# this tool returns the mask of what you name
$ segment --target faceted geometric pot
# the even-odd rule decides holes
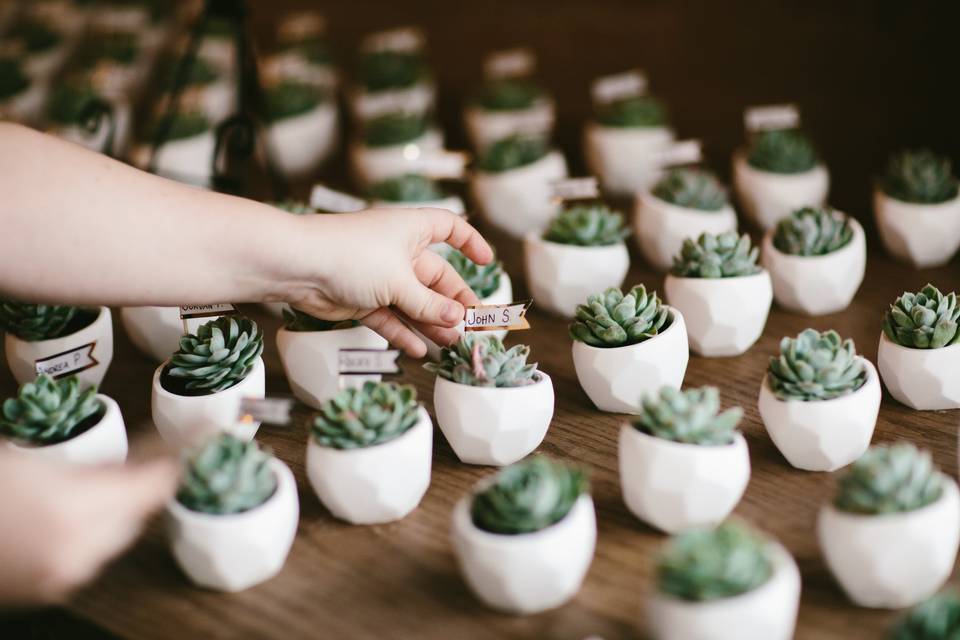
[[[598,177],[605,191],[622,196],[631,196],[651,187],[662,173],[656,161],[657,154],[667,148],[674,139],[674,132],[666,127],[607,127],[595,122],[587,122],[584,131],[584,146],[586,162],[590,172]]]
[[[960,408],[960,344],[933,349],[913,348],[904,347],[889,340],[885,333],[881,333],[878,354],[879,371],[884,384],[895,399],[911,408],[919,410],[940,410]]]
[[[180,311],[178,307],[151,307],[123,307],[120,311],[121,324],[133,344],[144,354],[159,362],[166,360],[173,353],[179,349],[179,341],[183,334],[183,322],[180,318]],[[201,325],[216,319],[217,317],[187,318],[187,327],[191,333],[195,333]]]
[[[549,99],[541,99],[529,108],[514,110],[488,110],[476,105],[468,106],[464,111],[464,121],[469,138],[474,149],[481,150],[500,140],[515,134],[550,136],[555,122],[554,103]]]
[[[908,203],[888,196],[880,188],[874,191],[874,209],[877,225],[883,245],[892,256],[917,268],[928,268],[940,266],[950,261],[960,247],[960,195],[946,202],[934,204]]]
[[[743,150],[738,150],[733,157],[733,182],[742,210],[750,221],[758,228],[765,231],[774,227],[781,219],[790,215],[794,210],[807,206],[821,206],[825,202],[829,187],[829,174],[824,164],[818,164],[808,171],[791,174],[781,174],[757,169],[750,165]]]
[[[685,239],[697,239],[701,233],[719,234],[726,232],[735,232],[737,228],[737,218],[733,208],[728,204],[718,211],[704,211],[675,205],[667,202],[648,192],[643,192],[637,196],[634,225],[637,242],[647,262],[660,271],[668,270],[673,265],[673,259],[680,251]]]
[[[432,129],[425,132],[420,138],[404,143],[390,146],[374,147],[365,146],[360,142],[355,142],[350,145],[350,165],[355,182],[360,186],[366,188],[384,180],[416,170],[419,162],[422,157],[443,148],[443,135],[437,130]]]
[[[270,151],[279,171],[289,177],[298,177],[309,176],[333,153],[337,140],[338,110],[333,102],[326,101],[304,114],[271,123],[267,130],[267,138]]]

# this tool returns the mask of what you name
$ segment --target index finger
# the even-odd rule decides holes
[[[429,243],[445,243],[460,251],[477,264],[487,264],[493,260],[494,255],[491,247],[477,230],[461,217],[445,209],[433,208],[418,208],[425,225],[424,234]]]

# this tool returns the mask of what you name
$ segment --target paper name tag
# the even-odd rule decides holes
[[[425,39],[422,31],[418,27],[409,26],[368,34],[361,43],[361,50],[365,52],[397,51],[402,52],[413,52],[422,48]]]
[[[98,365],[99,361],[94,357],[93,352],[96,345],[96,340],[85,345],[44,358],[35,361],[35,371],[37,375],[46,374],[56,379],[75,374]]]
[[[555,201],[560,201],[590,199],[594,199],[599,197],[599,190],[597,178],[592,176],[587,177],[571,178],[555,181],[551,183],[552,196]]]
[[[248,398],[241,398],[240,410],[238,421],[247,424],[254,422],[259,422],[277,425],[285,425],[289,424],[294,401],[288,398]]]
[[[670,146],[656,155],[656,162],[659,167],[667,167],[698,163],[702,161],[702,149],[700,140],[687,140],[674,143]]]
[[[386,91],[364,94],[364,98],[356,103],[357,112],[361,119],[365,121],[380,116],[398,112],[417,114],[423,113],[429,108],[430,93],[419,91],[411,91],[399,90],[397,91]]]
[[[744,123],[747,131],[754,132],[774,130],[793,129],[798,127],[800,123],[800,113],[796,104],[778,104],[747,108],[744,113]]]
[[[486,77],[492,79],[518,77],[531,75],[534,71],[536,66],[536,59],[534,53],[528,48],[516,48],[507,50],[498,51],[488,55],[484,63],[484,73]]]
[[[183,320],[193,318],[199,318],[212,317],[237,314],[237,311],[233,305],[228,303],[220,304],[194,305],[182,305],[179,307],[180,311],[180,318]]]
[[[648,81],[647,77],[643,71],[637,69],[598,78],[592,83],[591,92],[594,103],[603,104],[630,97],[643,95],[647,92]]]
[[[340,375],[360,375],[393,374],[399,373],[401,369],[397,361],[400,354],[399,350],[346,348],[339,350],[338,361]]]
[[[316,209],[337,213],[342,213],[359,211],[367,208],[367,201],[348,194],[332,189],[321,184],[316,184],[312,189],[309,202],[310,206]]]
[[[459,152],[443,150],[438,150],[420,153],[412,164],[415,171],[435,179],[459,179],[465,177],[466,167],[469,161],[469,155],[465,152]]]
[[[479,305],[466,307],[464,326],[464,331],[488,331],[504,329],[509,330],[520,330],[529,329],[530,325],[525,315],[533,301],[526,301],[498,305]]]
[[[292,13],[283,18],[277,28],[277,39],[281,42],[300,42],[308,39],[322,36],[326,30],[326,18],[318,12],[306,10]]]

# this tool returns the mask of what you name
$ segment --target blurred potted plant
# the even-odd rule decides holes
[[[441,132],[433,127],[427,117],[421,114],[400,112],[393,112],[371,119],[365,123],[362,137],[350,145],[350,160],[353,176],[358,185],[367,188],[386,179],[414,171],[423,157],[443,148],[443,140]]]
[[[308,176],[318,169],[321,163],[331,155],[336,145],[338,114],[336,104],[324,87],[291,79],[280,79],[265,88],[265,103],[267,115],[267,138],[270,151],[280,171],[291,178]]]

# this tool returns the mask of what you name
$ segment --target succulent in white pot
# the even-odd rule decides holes
[[[628,509],[640,519],[662,531],[672,533],[694,526],[712,526],[720,523],[730,514],[742,497],[750,476],[750,462],[746,441],[737,428],[743,412],[739,407],[720,412],[719,392],[714,386],[680,391],[672,387],[664,387],[657,394],[644,397],[639,415],[631,422],[625,423],[620,428],[618,455],[621,490]]]
[[[733,157],[733,182],[742,210],[755,226],[764,231],[773,227],[782,219],[801,207],[817,207],[825,203],[829,187],[829,176],[826,166],[819,160],[812,144],[802,132],[792,129],[763,131],[756,134],[747,149],[736,150]]]
[[[487,80],[476,96],[464,109],[464,121],[471,143],[475,149],[482,150],[499,140],[517,134],[537,135],[549,138],[553,129],[555,116],[553,100],[543,88],[531,79],[523,77],[504,77]]]
[[[925,149],[903,151],[891,157],[886,170],[874,192],[874,213],[883,245],[892,256],[917,268],[928,268],[942,265],[950,261],[960,247],[960,198],[957,179],[953,174],[950,158]]]
[[[123,307],[120,311],[121,324],[131,342],[145,355],[157,362],[164,362],[178,347],[180,338],[184,332],[184,324],[178,307],[142,306],[144,307]],[[213,318],[187,318],[188,333],[195,333],[200,326]]]
[[[650,191],[641,192],[637,197],[634,224],[636,240],[647,262],[659,270],[668,270],[686,238],[697,238],[701,233],[717,234],[737,231],[737,218],[728,198],[726,189],[710,171],[693,168],[678,168],[670,171],[659,180]]]
[[[433,430],[429,415],[418,401],[414,386],[392,383],[367,381],[361,387],[347,388],[323,403],[312,424],[306,456],[306,470],[310,483],[320,500],[335,517],[354,524],[375,524],[396,521],[406,516],[417,507],[430,484]]]
[[[681,387],[689,359],[688,340],[683,315],[676,309],[662,304],[655,291],[649,293],[642,284],[633,287],[625,295],[619,288],[610,288],[601,293],[589,296],[584,304],[579,305],[569,331],[573,340],[572,355],[578,381],[594,405],[602,411],[635,414],[640,412],[642,395],[658,392],[664,386]]]
[[[435,105],[436,87],[431,77],[422,52],[418,50],[384,50],[364,52],[359,64],[357,83],[349,93],[348,98],[352,114],[356,120],[360,122],[383,113],[381,104],[401,105],[405,111],[420,114],[431,112]]]
[[[936,468],[928,452],[920,451],[911,443],[902,442],[893,445],[872,447],[840,477],[835,500],[820,507],[817,526],[818,539],[828,567],[849,598],[857,605],[874,608],[902,608],[914,605],[935,593],[950,577],[960,542],[960,493],[954,480]]]
[[[442,134],[432,126],[424,114],[393,112],[369,120],[365,123],[362,137],[351,144],[349,152],[351,169],[355,181],[364,189],[385,179],[415,171],[424,157],[442,149],[443,143]]]
[[[494,609],[515,614],[532,614],[561,606],[577,594],[593,558],[596,542],[596,516],[585,473],[577,467],[537,455],[500,470],[496,475],[478,484],[473,493],[461,499],[453,509],[451,536],[455,554],[466,583],[480,600]]]
[[[146,84],[148,75],[148,58],[144,54],[142,43],[137,32],[125,29],[97,28],[89,33],[78,48],[71,64],[78,68],[95,74],[110,75],[109,83],[114,93],[125,95],[131,98],[135,97]]]
[[[527,363],[530,351],[528,346],[518,344],[506,349],[498,336],[469,331],[458,343],[442,350],[439,363],[428,363],[424,367],[437,374],[434,390],[434,406],[438,426],[460,460],[465,463],[503,466],[517,462],[537,448],[545,437],[554,412],[554,392],[551,378],[534,364]]]
[[[215,144],[214,122],[206,112],[196,108],[189,107],[185,109],[178,109],[167,133],[166,139],[156,152],[156,172],[160,175],[196,186],[209,187],[212,181]],[[147,130],[138,147],[134,151],[134,161],[137,166],[145,169],[148,164],[154,137],[164,115],[164,111],[160,110],[155,114],[153,123]]]
[[[848,307],[863,281],[866,265],[866,243],[864,229],[853,217],[826,207],[805,207],[795,211],[777,224],[775,228],[767,232],[763,238],[761,262],[769,272],[772,279],[774,298],[778,304],[788,310],[809,315],[821,315],[839,312]]]
[[[909,407],[920,410],[939,410],[960,408],[960,308],[955,291],[945,295],[929,283],[919,293],[904,292],[890,307],[884,316],[878,354],[878,365],[883,382],[893,397]]]
[[[372,185],[369,193],[374,207],[405,208],[417,208],[426,207],[446,209],[457,215],[465,215],[466,209],[462,199],[455,195],[445,193],[438,183],[429,177],[418,173],[407,173],[389,178]]]
[[[952,588],[930,597],[914,607],[895,622],[888,632],[886,638],[890,640],[948,640],[960,634],[960,595]]]
[[[77,73],[61,79],[52,90],[46,109],[47,126],[50,132],[95,151],[106,151],[115,156],[121,156],[129,145],[132,132],[132,112],[129,102],[119,99],[111,99],[96,87],[91,76],[85,73]],[[107,138],[111,124],[104,122],[101,126],[101,131],[91,132],[84,117],[93,101],[100,101],[108,104],[112,109],[113,145],[106,150]]]
[[[334,65],[334,58],[325,31],[325,21],[323,16],[311,11],[289,12],[277,26],[277,39],[278,50],[270,59],[280,61],[278,67],[293,77],[317,83],[333,90],[339,84],[339,75]]]
[[[23,57],[23,67],[25,72],[38,81],[47,81],[62,68],[68,57],[74,44],[74,40],[58,28],[54,21],[46,20],[28,14],[15,21],[12,27],[4,32],[3,37],[5,46],[18,50]]]
[[[793,637],[799,605],[801,582],[798,566],[786,548],[736,520],[727,522],[714,529],[693,529],[672,538],[661,552],[656,565],[655,592],[648,602],[649,630],[656,640],[688,640],[692,639],[729,640],[788,640]]]
[[[0,408],[0,435],[10,439],[8,446],[22,452],[54,461],[92,465],[124,463],[128,447],[124,422],[118,404],[109,397],[98,393],[95,385],[83,389],[75,375],[56,379],[41,373],[34,381],[22,384],[16,397],[7,398]]]
[[[3,119],[28,124],[33,124],[39,121],[48,93],[47,83],[32,79],[28,73],[23,69],[22,61],[16,58],[0,55],[0,115]]]
[[[313,84],[287,79],[266,88],[264,96],[267,114],[267,138],[270,151],[280,171],[290,177],[303,177],[312,174],[335,150],[337,139],[338,111],[336,105],[326,88]]]
[[[168,502],[166,511],[167,533],[173,555],[181,569],[195,584],[210,589],[231,592],[241,591],[270,579],[281,571],[295,537],[299,516],[299,500],[294,476],[286,465],[252,441],[247,442],[225,432],[211,437],[185,455],[181,480],[176,496]]]
[[[621,286],[629,268],[630,259],[624,240],[630,233],[624,227],[623,215],[600,203],[570,204],[550,221],[544,233],[533,231],[525,236],[523,248],[527,285],[535,303],[546,310],[564,317],[573,317],[577,307],[587,296],[596,291]]]
[[[181,96],[188,95],[194,99],[197,106],[214,121],[221,121],[232,115],[236,108],[236,86],[231,81],[232,76],[224,65],[201,55],[197,55],[189,68],[183,84]],[[168,54],[157,63],[158,73],[156,84],[167,91],[172,90],[183,52]]]

